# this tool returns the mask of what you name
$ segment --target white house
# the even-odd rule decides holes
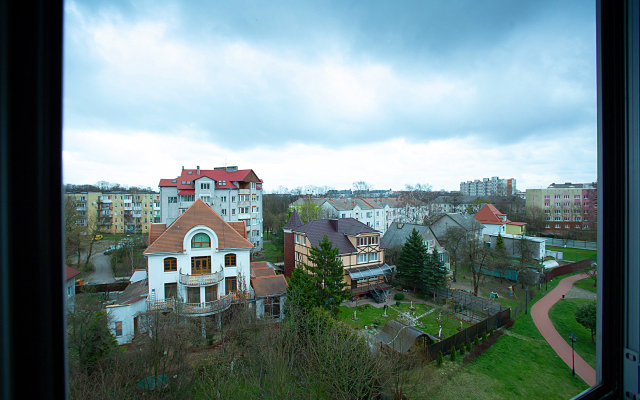
[[[67,306],[72,310],[74,305],[75,291],[75,277],[80,274],[80,271],[65,265],[65,290],[67,297]]]
[[[254,245],[248,241],[244,222],[226,222],[201,199],[197,200],[167,228],[165,224],[152,224],[149,235],[149,246],[143,254],[148,260],[147,277],[128,286],[115,304],[108,307],[111,318],[111,328],[119,343],[129,342],[138,329],[138,319],[148,310],[174,310],[178,308],[183,315],[196,317],[217,316],[231,307],[239,298],[240,293],[254,303],[255,295],[251,285],[250,252]],[[283,276],[275,276],[274,283],[259,293],[263,297],[283,297],[286,293],[286,282]],[[271,288],[278,293],[270,293]]]

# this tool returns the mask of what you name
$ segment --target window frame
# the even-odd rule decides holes
[[[234,253],[228,253],[230,254],[225,254],[224,259],[224,264],[225,268],[228,267],[237,267],[237,255]]]
[[[163,259],[164,268],[164,272],[170,272],[177,271],[177,258],[175,257],[167,257]]]
[[[198,231],[191,239],[191,248],[194,249],[200,249],[211,248],[211,238],[207,233],[199,232]],[[196,241],[196,237],[202,239],[203,235],[204,236],[209,240],[205,241],[201,241],[203,240]]]

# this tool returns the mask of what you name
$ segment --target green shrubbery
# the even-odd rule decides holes
[[[450,359],[451,361],[455,361],[456,360],[456,356],[457,352],[454,345],[453,344],[451,350],[450,355]]]
[[[483,331],[482,336],[482,340],[484,343],[487,339],[487,335],[486,331]]]
[[[394,294],[394,300],[404,300],[405,296],[404,293],[398,292]]]
[[[478,335],[476,334],[474,338],[474,342],[473,340],[474,345],[479,345],[480,343],[480,341]]]
[[[443,363],[444,360],[443,357],[442,351],[439,351],[437,358],[437,366],[440,367]]]

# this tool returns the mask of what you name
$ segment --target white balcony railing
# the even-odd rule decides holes
[[[218,283],[224,279],[224,275],[223,271],[219,271],[214,273],[209,274],[195,275],[188,275],[180,273],[179,278],[181,284],[189,286],[201,286],[214,284]]]
[[[252,300],[256,298],[253,290],[243,295],[239,295],[238,293],[231,293],[217,300],[199,303],[188,303],[184,302],[179,299],[171,299],[156,301],[147,301],[148,310],[167,310],[171,309],[183,314],[195,316],[208,315],[221,312],[226,310],[233,304],[245,300]]]

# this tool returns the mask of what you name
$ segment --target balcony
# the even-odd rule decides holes
[[[113,200],[109,199],[103,197],[98,200],[99,203],[112,203],[112,201]]]
[[[249,220],[251,217],[249,213],[239,213],[237,217],[239,221],[240,220]]]
[[[184,285],[191,286],[202,286],[216,284],[224,279],[224,275],[223,271],[219,271],[211,274],[195,275],[187,275],[180,273],[179,282]]]
[[[133,210],[133,208],[130,204],[129,206],[125,205],[124,208],[125,211],[129,211]]]
[[[238,203],[238,207],[250,207],[251,203],[250,201],[239,201]]]
[[[231,293],[217,300],[201,303],[188,303],[184,302],[179,299],[172,299],[157,301],[147,301],[148,310],[155,310],[159,311],[168,310],[173,310],[184,315],[195,316],[201,316],[215,314],[227,310],[231,305],[244,300],[251,300],[255,299],[255,294],[251,291],[242,296],[237,293]]]

